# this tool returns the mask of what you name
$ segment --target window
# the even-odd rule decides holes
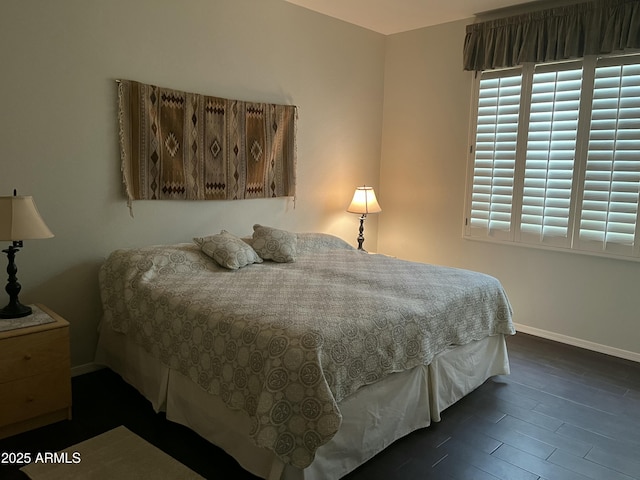
[[[474,121],[471,130],[468,191],[464,233],[466,237],[636,258],[640,260],[640,232],[638,226],[640,182],[640,55],[603,58],[589,57],[579,61],[535,65],[529,64],[513,69],[482,72],[477,80]]]

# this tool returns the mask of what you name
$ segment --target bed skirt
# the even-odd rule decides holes
[[[243,468],[257,476],[271,480],[335,480],[354,470],[395,441],[415,430],[428,426],[432,420],[438,422],[442,411],[479,386],[491,376],[510,373],[505,339],[503,335],[493,336],[461,346],[449,349],[437,355],[429,366],[419,366],[407,371],[393,374],[374,384],[363,387],[339,403],[343,419],[340,429],[331,441],[319,448],[311,465],[303,470],[284,464],[270,451],[256,446],[249,439],[249,419],[246,413],[228,409],[221,400],[205,391],[181,374],[166,367],[125,336],[104,327],[100,333],[95,362],[109,367],[134,387],[150,401],[156,411],[165,411],[167,419],[187,426],[234,457]]]

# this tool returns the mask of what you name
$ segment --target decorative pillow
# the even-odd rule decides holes
[[[220,234],[204,237],[199,237],[193,238],[194,242],[199,246],[204,253],[211,257],[221,266],[230,269],[235,270],[254,263],[260,263],[264,262],[251,246],[238,237],[222,229]]]
[[[271,260],[282,263],[286,263],[295,261],[297,242],[297,234],[286,231],[264,226],[257,224],[253,226],[253,248],[262,259],[267,260]]]

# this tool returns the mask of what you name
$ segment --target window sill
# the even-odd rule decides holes
[[[603,252],[565,248],[555,246],[541,245],[526,243],[499,240],[474,236],[463,235],[463,239],[473,241],[489,244],[529,248],[533,249],[572,254],[584,255],[584,256],[605,258],[624,261],[636,262],[640,262],[640,258]]]

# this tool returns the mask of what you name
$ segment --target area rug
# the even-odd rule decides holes
[[[199,479],[203,478],[179,462],[124,427],[120,426],[103,434],[72,446],[56,454],[43,452],[32,454],[32,463],[20,469],[32,480],[72,480],[76,479],[101,480],[179,479]]]

